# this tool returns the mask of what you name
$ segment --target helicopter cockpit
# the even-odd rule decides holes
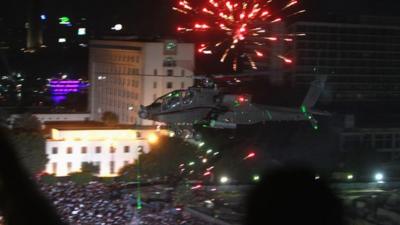
[[[193,101],[194,97],[194,94],[192,90],[176,90],[174,91],[169,93],[157,99],[156,100],[153,104],[161,105],[161,110],[164,111],[179,109],[184,106],[190,105]]]

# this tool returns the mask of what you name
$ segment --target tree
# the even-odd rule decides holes
[[[98,174],[100,169],[98,165],[94,165],[93,163],[89,162],[85,162],[81,164],[83,165],[82,166],[81,169],[82,173],[88,173],[94,175],[94,174]]]
[[[43,171],[48,160],[45,150],[45,141],[40,133],[32,133],[22,132],[20,133],[14,133],[11,137],[14,145],[17,152],[18,157],[23,166],[33,175],[37,174]]]
[[[120,177],[121,177],[125,180],[130,181],[134,181],[136,178],[136,173],[137,169],[135,165],[136,164],[130,164],[123,166],[119,171],[118,173]]]
[[[104,112],[101,119],[102,119],[102,120],[105,124],[110,126],[118,124],[119,120],[118,116],[113,112],[107,111],[108,112]]]
[[[196,155],[197,147],[185,142],[179,138],[175,138],[161,137],[157,144],[151,146],[151,151],[147,154],[142,154],[140,157],[140,165],[141,175],[143,179],[150,178],[170,178],[174,176],[179,173],[179,165],[182,163],[188,163],[188,162],[196,159]],[[119,172],[120,176],[132,180],[136,179],[137,167],[136,168],[137,162],[136,160],[135,164],[129,164],[122,168]]]
[[[29,132],[39,132],[41,129],[41,123],[36,116],[31,115],[33,114],[26,113],[21,115],[14,120],[13,127],[14,130]]]
[[[83,185],[88,183],[94,180],[96,180],[96,177],[89,173],[85,172],[74,172],[69,174],[69,179],[74,182],[80,185]]]

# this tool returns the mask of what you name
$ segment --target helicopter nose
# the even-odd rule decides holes
[[[140,109],[138,113],[140,118],[144,119],[148,119],[149,115],[149,113],[145,106],[141,105],[140,104]]]

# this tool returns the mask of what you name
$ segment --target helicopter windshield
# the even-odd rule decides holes
[[[157,99],[155,103],[162,103],[162,109],[165,110],[177,109],[183,105],[189,104],[193,102],[193,95],[192,91],[184,90],[177,90],[172,92],[171,92],[158,99]]]

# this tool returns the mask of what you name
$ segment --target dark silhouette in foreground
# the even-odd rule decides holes
[[[296,224],[319,225],[344,225],[343,205],[339,199],[322,179],[316,179],[316,173],[311,170],[301,166],[293,166],[284,168],[274,169],[268,172],[262,177],[260,182],[249,195],[247,203],[246,225],[259,225],[263,224],[270,225],[291,225]]]
[[[26,171],[20,163],[15,153],[15,151],[4,131],[0,131],[0,210],[4,215],[5,220],[7,225],[59,225],[64,224],[49,201],[41,194],[39,189]]]

